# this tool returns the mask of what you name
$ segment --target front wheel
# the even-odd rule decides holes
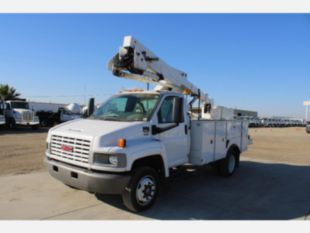
[[[125,189],[122,195],[123,202],[126,207],[130,210],[134,212],[138,212],[146,210],[150,208],[154,203],[157,197],[159,190],[159,176],[157,172],[153,168],[149,167],[138,167],[133,171],[133,175],[129,183]]]

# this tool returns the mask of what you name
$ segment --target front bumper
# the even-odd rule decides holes
[[[73,166],[60,162],[46,158],[45,157],[45,162],[47,165],[50,175],[64,183],[75,188],[87,191],[91,193],[110,194],[121,194],[124,190],[130,179],[130,175],[126,173],[121,174],[97,172]]]
[[[25,121],[16,121],[16,124],[19,125],[26,126],[30,126],[39,125],[39,122],[37,121],[33,121],[29,122]]]

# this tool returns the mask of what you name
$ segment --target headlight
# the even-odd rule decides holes
[[[21,115],[17,113],[15,113],[14,116],[16,119],[21,119]]]
[[[109,154],[99,153],[95,153],[94,156],[94,163],[99,165],[113,167],[125,167],[126,165],[126,154]]]
[[[114,166],[116,167],[118,164],[118,159],[117,155],[109,155],[109,163]]]

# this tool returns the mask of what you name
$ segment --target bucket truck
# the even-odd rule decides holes
[[[108,67],[114,75],[120,78],[130,79],[146,83],[152,83],[157,85],[153,91],[147,91],[136,89],[123,91],[113,96],[104,103],[87,119],[79,119],[62,124],[50,129],[47,138],[45,159],[50,175],[69,186],[92,193],[107,194],[118,194],[122,195],[123,202],[128,209],[135,212],[146,210],[153,205],[158,195],[161,184],[172,175],[174,170],[186,166],[198,167],[213,163],[221,176],[230,176],[236,171],[240,161],[240,154],[246,150],[251,141],[248,132],[247,122],[233,120],[231,112],[213,107],[213,101],[195,85],[188,81],[186,73],[170,66],[139,42],[131,36],[127,36],[117,54],[110,60]],[[192,111],[194,103],[200,108],[196,112]]]

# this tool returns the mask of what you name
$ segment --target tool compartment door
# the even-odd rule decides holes
[[[215,126],[215,147],[214,160],[218,160],[224,158],[225,158],[227,150],[226,147],[226,131],[227,121],[216,121]]]
[[[208,121],[192,120],[191,123],[191,146],[190,159],[190,163],[194,165],[202,165],[213,161],[214,160],[214,156],[215,134],[215,121]]]

